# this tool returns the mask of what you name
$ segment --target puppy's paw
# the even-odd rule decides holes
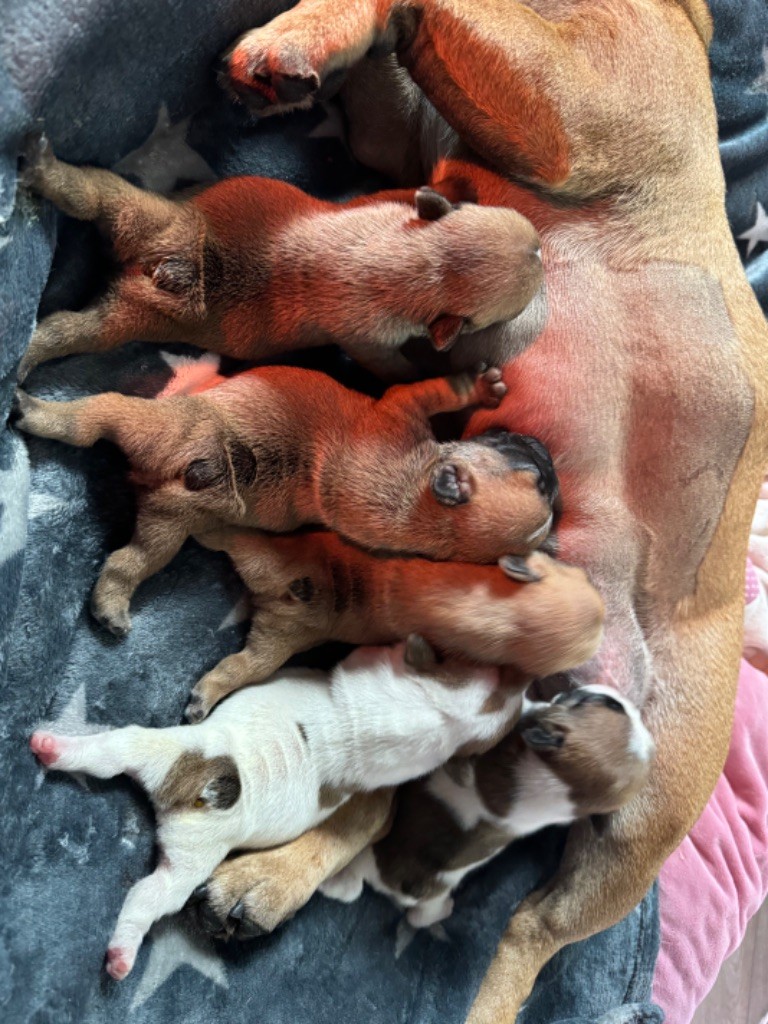
[[[125,946],[110,946],[106,952],[105,966],[107,973],[116,981],[123,981],[131,971],[135,962],[136,954],[136,950]]]
[[[50,732],[37,731],[31,737],[29,743],[30,749],[40,762],[47,767],[55,765],[62,755],[63,751],[61,739]]]
[[[207,697],[195,687],[191,692],[189,700],[184,712],[184,718],[190,724],[197,724],[205,719],[209,714],[213,706]]]
[[[9,424],[24,432],[32,434],[36,433],[36,422],[40,415],[44,403],[30,395],[22,389],[17,388],[13,398],[9,418]]]
[[[502,378],[502,371],[496,367],[484,367],[479,370],[475,383],[475,394],[477,404],[486,408],[497,408],[508,390]]]
[[[439,465],[433,474],[431,488],[436,500],[446,506],[455,506],[469,502],[472,492],[471,481],[465,468],[451,463]]]
[[[125,638],[130,632],[132,625],[129,610],[129,603],[123,600],[109,600],[102,599],[95,590],[91,597],[90,610],[93,618],[104,628],[120,639]]]
[[[55,158],[51,144],[42,130],[28,134],[23,142],[20,156],[18,177],[21,186],[35,190],[39,188],[47,170],[51,168],[55,162]]]
[[[364,882],[361,873],[355,870],[354,863],[326,881],[319,887],[319,891],[325,897],[346,903],[355,902],[362,894]]]

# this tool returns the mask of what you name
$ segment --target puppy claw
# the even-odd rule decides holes
[[[197,724],[203,721],[209,713],[210,709],[204,700],[200,695],[193,692],[185,709],[184,714],[184,718],[191,724]]]
[[[25,432],[31,432],[31,424],[30,420],[31,414],[35,406],[36,400],[26,392],[20,388],[16,388],[13,398],[8,423]]]

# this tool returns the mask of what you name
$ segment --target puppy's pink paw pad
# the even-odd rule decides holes
[[[130,973],[133,963],[133,958],[128,950],[121,947],[112,947],[107,950],[106,959],[106,969],[108,974],[116,981],[121,981]]]
[[[49,733],[41,732],[35,732],[30,740],[30,749],[44,765],[49,766],[55,763],[61,755],[61,747],[58,738]]]

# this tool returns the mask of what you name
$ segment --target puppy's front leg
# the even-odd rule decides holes
[[[497,408],[508,390],[503,381],[501,370],[491,366],[476,373],[460,373],[447,377],[435,378],[412,384],[398,385],[389,389],[379,402],[379,407],[388,411],[395,409],[400,415],[420,417],[426,420],[440,413],[455,412],[478,405],[488,408]]]
[[[87,736],[64,736],[45,731],[36,731],[30,739],[30,749],[46,767],[67,772],[83,772],[98,778],[110,778],[123,773],[136,773],[146,762],[146,756],[150,748],[147,744],[151,743],[150,732],[137,726],[130,726],[123,729],[111,730]]]
[[[353,796],[337,811],[321,825],[282,847],[238,856],[222,863],[213,874],[202,893],[198,893],[196,907],[200,923],[213,935],[245,939],[273,931],[305,905],[323,882],[340,871],[366,846],[380,838],[389,827],[393,790],[388,788]]]

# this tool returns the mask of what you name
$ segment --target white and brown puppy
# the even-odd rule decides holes
[[[525,559],[508,555],[494,565],[431,561],[420,558],[381,557],[350,544],[334,533],[312,531],[282,537],[240,528],[221,528],[196,537],[203,546],[227,552],[250,591],[254,608],[248,637],[244,649],[223,659],[194,686],[186,714],[189,721],[200,721],[219,700],[240,687],[266,679],[294,654],[330,640],[364,645],[395,643],[416,632],[442,654],[475,663],[514,666],[521,676],[539,678],[578,668],[595,654],[602,638],[604,613],[603,601],[583,571],[536,551]]]
[[[329,674],[309,669],[284,670],[268,684],[243,690],[218,707],[203,724],[157,729],[132,726],[87,736],[62,736],[38,730],[31,738],[30,748],[47,767],[105,778],[128,773],[145,788],[156,810],[159,857],[155,871],[135,884],[127,895],[107,950],[107,971],[119,981],[130,972],[143,939],[154,921],[179,909],[233,848],[269,848],[293,839],[324,820],[353,793],[394,786],[432,771],[467,745],[491,748],[519,713],[523,688],[496,668],[469,670],[445,665],[427,674],[409,664],[421,663],[424,642],[416,636],[396,648],[359,648]]]
[[[501,852],[510,842],[552,825],[564,825],[590,815],[599,831],[603,816],[621,808],[637,793],[646,780],[654,754],[654,744],[634,704],[610,687],[591,685],[558,695],[551,703],[524,702],[524,711],[515,728],[492,749],[474,758],[456,758],[425,779],[415,780],[400,789],[392,828],[384,838],[364,850],[348,867],[321,887],[325,895],[348,902],[360,896],[365,881],[407,910],[407,920],[415,927],[427,927],[451,915],[453,907],[452,893],[466,875]]]

